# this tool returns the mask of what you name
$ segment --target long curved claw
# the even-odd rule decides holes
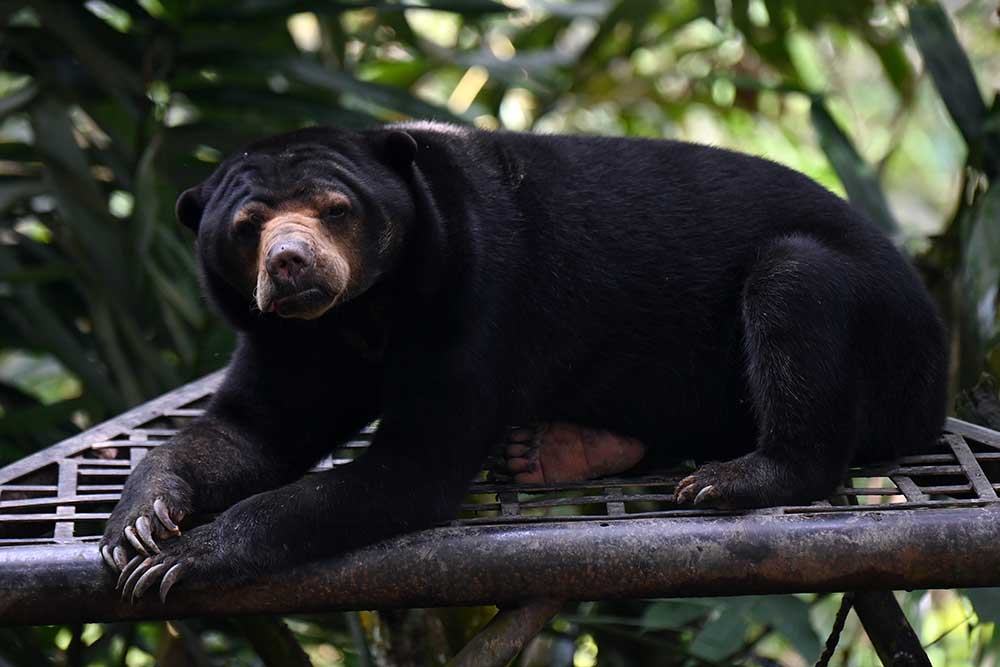
[[[159,563],[146,570],[135,583],[130,597],[133,602],[142,596],[145,592],[154,582],[158,576],[167,566],[163,563]]]
[[[135,555],[123,568],[116,584],[116,589],[120,589],[123,585],[123,584],[144,559],[143,555]]]
[[[159,594],[160,600],[165,603],[167,595],[176,582],[183,576],[185,569],[183,563],[177,563],[170,568],[163,577],[160,585]]]
[[[121,546],[116,546],[113,551],[113,557],[119,571],[123,569],[128,563],[129,559],[126,550]]]
[[[167,531],[179,536],[181,532],[179,527],[170,516],[165,503],[162,498],[158,497],[154,500],[153,506],[155,515],[163,526]]]
[[[698,505],[717,499],[720,495],[713,485],[708,485],[699,491],[694,500],[694,504]]]
[[[135,529],[138,536],[142,542],[151,553],[159,553],[160,550],[153,537],[152,532],[152,525],[148,517],[144,516],[140,516],[135,523]]]
[[[147,571],[147,567],[151,564],[153,559],[148,557],[139,563],[129,576],[122,587],[121,596],[123,600],[128,600],[132,598],[132,593],[137,582]]]
[[[113,570],[117,571],[119,568],[117,564],[114,559],[112,550],[109,545],[103,545],[100,549],[101,556],[107,565]]]
[[[124,534],[126,538],[135,549],[148,557],[149,553],[146,547],[142,542],[137,535],[134,527],[130,525],[124,529]]]

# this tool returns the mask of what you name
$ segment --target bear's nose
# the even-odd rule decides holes
[[[311,266],[314,261],[314,255],[312,249],[306,241],[299,239],[287,239],[273,245],[268,252],[265,263],[266,270],[271,277],[280,283],[287,283],[294,282],[299,273]]]

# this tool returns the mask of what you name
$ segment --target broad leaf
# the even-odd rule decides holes
[[[891,212],[874,167],[863,160],[852,143],[830,114],[822,98],[815,98],[811,106],[811,118],[818,135],[820,144],[845,188],[850,202],[865,214],[873,222],[894,239],[899,241],[899,227]]]
[[[982,147],[984,166],[990,176],[1000,175],[1000,132],[984,133],[983,123],[986,119],[986,107],[967,56],[953,31],[950,19],[937,2],[924,0],[912,6],[909,11],[912,33],[925,65],[949,112],[969,145]]]

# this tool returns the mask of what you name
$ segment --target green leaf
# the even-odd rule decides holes
[[[405,90],[358,80],[349,74],[324,67],[319,63],[303,59],[294,59],[285,63],[283,70],[292,78],[305,84],[328,90],[335,93],[352,95],[361,104],[374,104],[385,109],[398,112],[406,116],[459,123],[466,123],[463,119],[444,109],[418,99]]]
[[[35,0],[31,6],[38,14],[44,27],[70,48],[89,74],[103,87],[133,112],[138,113],[136,102],[146,93],[141,74],[131,67],[108,47],[112,44],[122,44],[122,37],[96,17],[76,3],[57,3],[50,0]]]
[[[970,147],[981,147],[984,169],[991,178],[1000,174],[1000,133],[984,133],[983,124],[986,119],[986,107],[968,57],[953,31],[949,17],[937,2],[924,0],[912,6],[909,11],[912,34],[929,73],[947,109]]]
[[[820,144],[845,188],[851,204],[855,206],[894,240],[899,241],[899,226],[891,212],[874,168],[863,160],[852,143],[830,114],[822,98],[813,98],[811,109],[811,118],[818,135]]]
[[[190,366],[195,363],[197,351],[193,338],[189,333],[171,305],[164,301],[160,303],[160,310],[163,318],[163,322],[169,333],[174,348],[184,364]]]
[[[141,370],[131,363],[113,317],[111,304],[103,299],[91,297],[90,302],[90,316],[95,337],[100,346],[102,355],[116,381],[125,400],[130,405],[138,404],[145,395],[137,371]]]
[[[265,15],[253,15],[241,20],[234,20],[235,16],[230,12],[224,21],[204,16],[186,22],[178,44],[177,65],[187,65],[195,57],[201,58],[203,65],[212,69],[225,66],[242,52],[263,60],[278,57],[290,57],[299,53],[289,31],[275,29],[275,19]]]
[[[972,604],[981,623],[1000,623],[1000,588],[968,588],[960,591]]]
[[[656,630],[667,629],[678,630],[707,615],[715,606],[712,601],[692,600],[668,600],[653,602],[645,610],[641,618],[641,626],[647,630]]]
[[[512,10],[502,3],[491,0],[423,0],[419,2],[399,2],[352,0],[237,0],[236,2],[216,3],[203,3],[208,6],[197,12],[197,18],[222,18],[231,20],[235,18],[248,17],[255,19],[262,17],[269,18],[303,12],[310,12],[320,15],[330,15],[353,9],[371,8],[383,12],[398,12],[410,9],[433,9],[452,12],[468,16],[502,13],[507,13]]]
[[[694,638],[689,648],[691,654],[709,661],[721,661],[733,655],[744,645],[746,635],[749,625],[745,612],[747,604],[733,604],[723,606],[718,616],[708,621]]]
[[[659,7],[659,3],[654,0],[619,0],[611,9],[600,23],[598,29],[580,57],[580,61],[595,60],[602,63],[617,53],[612,53],[618,33],[626,33],[632,35],[637,29],[648,21],[650,17]]]
[[[48,642],[44,643],[47,650],[41,648],[42,642],[37,641],[33,633],[25,632],[25,628],[2,628],[0,632],[0,657],[14,665],[43,665],[51,662],[48,652],[49,646]]]
[[[238,86],[201,86],[180,89],[196,102],[203,121],[216,122],[226,121],[246,126],[263,135],[266,124],[273,126],[276,131],[296,129],[305,124],[320,124],[348,128],[357,128],[370,126],[376,121],[371,115],[343,109],[330,104],[329,97],[312,93],[307,95],[294,92],[275,93],[261,86],[242,85]]]
[[[9,437],[16,435],[30,435],[55,423],[68,422],[74,412],[91,407],[91,402],[82,398],[75,398],[48,405],[37,405],[14,410],[6,410],[0,420],[0,435]]]
[[[0,142],[0,160],[12,162],[25,163],[36,163],[39,159],[39,155],[32,145],[24,143],[12,141]],[[18,166],[25,170],[30,165],[22,164]]]
[[[807,663],[813,663],[819,656],[821,649],[821,640],[809,620],[810,605],[801,599],[791,595],[757,597],[757,604],[751,608],[751,618],[761,624],[773,627],[776,632],[786,638]]]
[[[160,297],[181,315],[188,324],[194,327],[201,327],[204,322],[204,313],[199,304],[199,299],[187,293],[176,285],[153,264],[147,268]]]
[[[37,179],[21,178],[0,179],[0,214],[4,213],[13,205],[25,199],[45,192],[45,188],[43,183]]]
[[[125,271],[125,247],[122,237],[115,233],[104,196],[91,174],[89,161],[76,142],[67,109],[52,97],[46,96],[32,107],[31,116],[36,135],[36,147],[45,159],[47,185],[56,197],[64,226],[56,232],[62,234],[75,251],[75,258],[88,272],[87,283],[92,286],[102,286],[116,293],[127,304],[130,281]]]
[[[772,6],[768,6],[771,23],[766,26],[757,26],[751,21],[750,0],[732,0],[732,18],[736,26],[756,53],[769,65],[782,74],[789,84],[798,86],[802,85],[797,78],[797,74],[787,47],[786,33],[787,27],[781,20],[782,11],[775,13]]]
[[[131,359],[135,360],[134,367],[137,377],[142,384],[144,396],[154,395],[163,391],[167,388],[174,387],[180,384],[180,378],[176,375],[176,370],[160,353],[159,349],[139,326],[132,313],[115,303],[115,310],[112,319],[121,335],[122,340]]]
[[[0,319],[8,326],[17,330],[26,341],[30,341],[33,349],[44,350],[54,355],[63,365],[83,382],[85,392],[92,394],[111,410],[122,410],[125,404],[115,390],[100,366],[93,360],[90,352],[79,343],[73,331],[62,322],[52,308],[52,304],[42,299],[34,287],[16,287],[11,298],[0,298]],[[0,255],[0,270],[5,267]]]
[[[295,637],[286,624],[279,618],[263,616],[234,617],[231,621],[244,635],[265,665],[287,667],[311,667],[312,663]]]
[[[717,5],[714,0],[699,0],[700,12],[705,18],[714,23],[718,22],[719,18]]]
[[[870,47],[874,50],[879,59],[886,76],[902,99],[908,100],[913,93],[916,75],[901,43],[896,39],[886,40],[868,27],[863,33],[866,38]]]
[[[37,94],[39,89],[37,85],[33,84],[28,84],[0,98],[0,119],[12,113],[20,110],[29,104]]]
[[[1000,285],[1000,218],[1000,187],[994,185],[978,198],[975,203],[964,210],[959,222],[961,231],[963,264],[961,268],[960,334],[961,350],[959,369],[962,386],[971,386],[979,377],[991,339],[997,335],[998,289]]]

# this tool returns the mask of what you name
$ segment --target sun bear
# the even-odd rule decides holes
[[[928,449],[943,425],[947,360],[945,331],[916,273],[882,233],[837,196],[795,171],[756,157],[677,141],[494,132],[416,122],[361,131],[313,128],[265,139],[226,159],[208,179],[179,196],[176,217],[194,232],[201,279],[210,300],[239,334],[224,383],[203,415],[137,464],[107,525],[100,550],[126,598],[136,599],[155,586],[163,598],[176,583],[238,578],[349,550],[407,531],[433,526],[455,516],[465,489],[497,444],[507,439],[508,471],[530,482],[541,461],[557,476],[576,478],[621,471],[639,461],[695,458],[706,463],[678,485],[677,502],[737,508],[807,502],[832,493],[852,461],[892,457]],[[367,454],[345,466],[303,478],[310,465],[376,418],[380,421]],[[218,512],[215,520],[190,528],[187,516]]]

